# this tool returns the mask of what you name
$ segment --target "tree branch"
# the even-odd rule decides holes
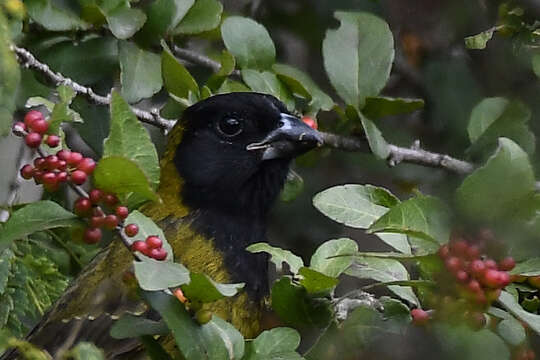
[[[84,96],[94,103],[101,105],[109,105],[111,100],[110,94],[103,96],[96,94],[90,87],[86,87],[65,76],[60,73],[52,71],[49,66],[37,60],[28,50],[12,45],[12,49],[16,55],[18,61],[22,66],[36,70],[52,81],[57,85],[65,85],[73,89],[76,93]],[[140,120],[147,123],[161,128],[165,130],[170,130],[175,122],[161,117],[157,112],[151,112],[132,107],[130,108]]]
[[[192,50],[181,48],[173,44],[173,51],[175,55],[182,59],[201,66],[206,67],[210,69],[214,72],[218,72],[221,67],[220,63]],[[240,76],[240,70],[234,70],[231,75]]]

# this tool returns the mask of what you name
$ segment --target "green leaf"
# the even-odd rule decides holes
[[[219,88],[216,93],[220,94],[236,92],[248,92],[251,90],[246,86],[240,82],[228,79],[227,78]]]
[[[62,31],[85,30],[89,28],[89,24],[88,24],[79,18],[73,13],[67,9],[59,6],[50,0],[28,0],[24,2],[28,15],[36,22],[48,30],[53,31]]]
[[[110,30],[116,38],[124,40],[133,36],[136,32],[142,28],[147,19],[146,15],[142,10],[129,7],[129,2],[122,2],[121,5],[112,10],[106,12],[105,15]]]
[[[509,139],[500,138],[498,150],[488,160],[485,165],[476,170],[466,178],[456,192],[456,200],[459,208],[472,218],[486,220],[492,220],[510,215],[520,208],[520,202],[527,199],[533,193],[535,181],[533,171],[527,155],[516,143]]]
[[[110,109],[111,115],[110,132],[109,136],[104,142],[104,149],[103,156],[122,156],[133,161],[145,174],[152,189],[156,189],[159,183],[160,171],[157,153],[148,133],[133,113],[128,105],[117,92],[113,92],[112,95]]]
[[[330,240],[319,246],[313,255],[310,262],[310,268],[331,277],[337,277],[351,265],[352,261],[352,257],[342,256],[344,257],[333,257],[335,256],[352,254],[358,252],[358,246],[355,241],[347,238],[342,238],[338,239]]]
[[[220,23],[223,10],[223,6],[218,0],[197,0],[179,24],[174,30],[174,34],[196,34],[212,30],[218,27]]]
[[[104,191],[122,195],[131,195],[132,193],[136,196],[145,200],[151,200],[156,201],[158,198],[145,174],[141,169],[138,164],[131,160],[124,157],[116,156],[105,156],[99,160],[94,173],[94,182],[95,186]]]
[[[180,264],[169,261],[157,261],[139,254],[137,255],[144,260],[140,261],[133,261],[134,268],[136,277],[140,286],[143,290],[152,291],[164,290],[186,284],[190,282],[189,270]]]
[[[110,333],[111,337],[115,339],[121,339],[137,337],[147,335],[167,335],[170,331],[163,321],[156,321],[145,318],[141,316],[138,316],[127,314],[116,320],[111,328]]]
[[[263,332],[256,338],[252,342],[250,349],[245,358],[245,360],[268,360],[273,359],[278,360],[293,360],[304,359],[295,351],[300,343],[300,336],[296,330],[290,328],[278,327]]]
[[[376,341],[394,334],[398,333],[393,327],[389,326],[389,323],[384,321],[381,314],[374,309],[366,306],[360,306],[351,313],[342,325],[344,331],[343,332],[345,342],[350,350],[355,349],[364,349],[368,347]]]
[[[269,70],[275,61],[275,48],[272,40],[265,27],[251,19],[237,16],[231,16],[224,21],[221,27],[222,37],[227,50],[235,56],[238,64],[242,69],[249,68],[261,70]]]
[[[367,97],[365,105],[361,112],[370,119],[375,119],[383,117],[396,115],[413,112],[424,107],[424,99],[395,98],[379,96],[375,97]]]
[[[10,41],[7,21],[2,13],[0,13],[0,136],[4,136],[8,134],[11,128],[13,120],[13,113],[15,109],[15,105],[17,90],[20,80],[20,70],[16,59],[10,48]]]
[[[526,152],[530,154],[534,153],[535,145],[535,139],[534,135],[529,129],[527,124],[531,117],[531,111],[526,105],[518,101],[510,101],[504,98],[487,98],[483,100],[473,108],[469,122],[468,129],[469,137],[473,146],[467,151],[474,151],[477,149],[483,149],[491,145],[495,145],[498,138],[503,136],[511,139],[520,145]]]
[[[187,298],[191,301],[198,301],[206,303],[215,301],[225,297],[230,297],[236,295],[240,289],[244,287],[244,283],[228,284],[217,283],[204,274],[190,272],[190,282],[182,286],[182,290]]]
[[[162,43],[164,50],[161,57],[161,65],[163,81],[168,92],[179,98],[186,99],[190,99],[190,93],[198,97],[199,95],[199,88],[197,83],[186,68],[175,58],[165,44]]]
[[[163,232],[160,227],[156,225],[154,221],[137,210],[132,210],[129,215],[124,221],[125,224],[135,223],[139,226],[139,231],[137,235],[132,241],[139,240],[143,241],[149,236],[158,236],[162,240],[163,244],[162,246],[165,251],[169,254],[165,260],[166,261],[173,261],[174,257],[173,250],[171,246],[168,242]]]
[[[301,176],[294,171],[290,169],[287,175],[286,181],[280,194],[280,199],[285,202],[290,202],[297,198],[297,197],[303,190],[304,186],[304,182]]]
[[[336,287],[339,282],[337,278],[328,276],[318,271],[305,267],[300,268],[298,273],[301,277],[300,284],[307,290],[308,294],[324,295],[328,294]]]
[[[364,106],[366,97],[378,95],[388,80],[394,56],[394,43],[392,35],[387,23],[378,17],[368,13],[336,12],[335,17],[342,23],[337,30],[328,30],[323,43],[323,49],[324,65],[331,83],[339,95],[346,103],[354,106],[360,110]]]
[[[78,360],[104,360],[105,356],[102,350],[98,348],[93,344],[88,342],[80,342],[72,349],[68,353],[73,359]]]
[[[533,276],[540,276],[540,257],[534,257],[536,258],[531,258],[517,264],[516,264],[515,268],[510,271],[510,274],[514,275]]]
[[[271,255],[270,261],[274,263],[278,272],[282,272],[282,263],[284,262],[288,264],[291,272],[294,274],[298,273],[299,269],[304,266],[304,264],[301,258],[291,252],[291,251],[272,246],[266,243],[261,243],[263,242],[253,244],[247,247],[246,250],[253,253],[265,252]]]
[[[10,275],[11,267],[11,262],[14,257],[14,253],[9,249],[5,249],[4,251],[0,252],[0,295],[4,294],[7,286]],[[0,321],[0,327],[4,327],[2,321]]]
[[[147,8],[146,13],[148,19],[142,31],[147,37],[157,38],[166,33],[172,32],[183,19],[194,4],[195,0],[156,0]]]
[[[158,92],[162,88],[161,61],[160,55],[146,51],[138,47],[132,42],[121,41],[119,44],[119,55],[121,74],[122,94],[128,103],[134,103],[151,96]]]
[[[284,64],[274,64],[272,68],[275,72],[277,76],[289,89],[294,94],[307,98],[310,102],[310,107],[317,110],[320,109],[327,111],[331,110],[333,108],[334,104],[333,100],[319,88],[317,84],[305,73],[291,66]]]
[[[165,351],[159,342],[151,336],[146,335],[139,338],[144,347],[147,356],[152,360],[170,360],[172,359],[169,354]]]
[[[288,109],[294,109],[294,100],[288,89],[284,86],[274,73],[267,71],[261,72],[256,70],[246,69],[242,71],[242,80],[250,87],[252,91],[269,94],[274,96],[280,100],[286,105]]]
[[[357,257],[354,264],[344,273],[362,279],[371,279],[380,282],[409,281],[410,278],[406,268],[398,261],[393,259],[378,258],[372,257]],[[418,306],[419,302],[411,288],[407,286],[391,285],[387,288],[403,299],[406,300]]]
[[[538,334],[540,334],[540,315],[530,313],[523,309],[514,297],[509,293],[505,291],[502,291],[500,297],[499,295],[498,301],[502,306],[516,317],[528,324],[530,328]]]
[[[533,71],[536,75],[536,76],[540,78],[540,54],[537,54],[533,55],[531,60],[532,64],[532,67]]]
[[[85,119],[85,123],[74,123],[74,126],[78,133],[99,157],[101,157],[103,153],[103,143],[105,138],[109,135],[110,127],[110,113],[108,108],[103,106],[96,106],[87,102],[86,100],[81,97],[74,100],[72,105],[73,109],[79,113],[81,117]]]
[[[388,144],[382,135],[381,131],[377,127],[374,122],[369,119],[360,113],[359,116],[366,136],[371,150],[376,157],[380,159],[387,159],[390,153],[390,149]]]
[[[438,243],[443,244],[447,242],[449,238],[449,220],[450,214],[448,209],[444,203],[435,197],[420,195],[401,203],[393,207],[368,228],[368,233],[385,232],[394,232],[407,234],[434,241]]]
[[[323,327],[327,325],[333,316],[329,301],[321,298],[311,298],[307,293],[307,289],[292,282],[291,278],[286,276],[276,281],[272,287],[271,296],[272,309],[278,314],[279,318],[287,324],[297,327]]]
[[[241,337],[240,333],[234,333],[232,326],[229,327],[214,316],[211,322],[201,326],[193,321],[191,316],[186,310],[183,304],[178,301],[175,297],[167,295],[162,292],[144,292],[143,296],[148,303],[160,314],[173,334],[177,345],[185,359],[194,360],[230,359],[242,356],[242,346],[239,341]]]
[[[479,49],[477,50],[485,49],[487,45],[487,42],[492,38],[495,31],[494,27],[493,29],[488,30],[472,36],[467,37],[466,36],[464,40],[465,42],[465,46],[469,49]]]
[[[314,206],[325,215],[333,220],[351,227],[364,229],[369,227],[379,218],[388,211],[387,207],[392,207],[399,203],[399,200],[386,189],[369,185],[364,185],[346,184],[348,185],[337,186],[327,189],[317,194],[313,199]],[[398,250],[405,253],[410,253],[410,248],[406,236],[401,234],[379,233],[378,236],[386,243]]]
[[[35,232],[58,227],[68,227],[77,223],[77,216],[66,210],[55,202],[45,200],[28,204],[18,210],[13,212],[0,233],[0,252],[9,247],[12,241],[29,235]]]
[[[513,346],[516,346],[522,343],[526,340],[526,333],[524,328],[519,321],[512,317],[500,321],[497,326],[497,331],[500,336],[508,343]]]

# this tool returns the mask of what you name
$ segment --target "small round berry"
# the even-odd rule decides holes
[[[115,208],[115,212],[118,217],[123,220],[129,215],[129,211],[127,207],[123,206],[118,206]]]
[[[499,271],[499,287],[502,288],[503,288],[510,284],[511,280],[510,276],[507,272],[503,271]]]
[[[445,264],[448,270],[452,272],[456,272],[461,269],[461,260],[458,258],[454,256],[449,258],[445,261]]]
[[[497,265],[495,261],[492,259],[486,259],[484,262],[487,269],[497,269]]]
[[[92,189],[89,194],[89,197],[92,202],[92,203],[96,204],[100,202],[103,196],[103,192],[101,190],[97,189]]]
[[[448,245],[444,245],[440,247],[438,251],[438,254],[441,259],[445,259],[448,258],[450,251],[449,252],[449,247]]]
[[[163,243],[161,239],[157,236],[148,236],[146,240],[147,245],[152,249],[157,249],[162,247]]]
[[[155,248],[150,250],[150,257],[154,258],[155,260],[162,261],[166,259],[167,255],[167,253],[165,249],[161,248]]]
[[[318,126],[314,119],[308,116],[304,116],[303,118],[302,116],[302,121],[307,125],[312,128],[312,129],[317,130]]]
[[[540,276],[531,276],[533,277],[528,277],[528,280],[529,284],[538,289],[540,289]]]
[[[67,162],[67,161],[71,156],[71,151],[64,149],[60,150],[59,150],[56,154],[58,158],[62,160]]]
[[[13,125],[12,129],[15,134],[16,135],[21,136],[27,129],[27,127],[25,123],[21,122],[15,122]]]
[[[97,207],[93,207],[92,212],[92,216],[96,216],[105,217],[105,214],[102,209]]]
[[[450,248],[451,252],[455,255],[461,255],[459,256],[465,255],[467,251],[469,246],[468,246],[467,242],[463,240],[458,240],[460,241],[456,241],[450,244]]]
[[[50,155],[45,158],[45,162],[47,169],[52,170],[53,170],[57,169],[59,164],[59,160],[57,156],[53,155]]]
[[[487,269],[484,274],[483,278],[481,280],[484,285],[491,288],[498,288],[500,285],[500,278],[499,271],[492,269]]]
[[[137,235],[139,231],[139,229],[137,225],[135,224],[129,224],[125,226],[124,230],[125,234],[129,237],[133,237]]]
[[[60,183],[66,182],[68,179],[68,173],[64,171],[60,171],[56,176],[57,176],[57,181]]]
[[[473,260],[470,264],[470,270],[474,277],[481,277],[485,271],[486,269],[485,263],[481,260]]]
[[[480,247],[476,245],[470,245],[468,249],[467,248],[466,256],[471,260],[477,259],[480,255]]]
[[[67,168],[67,162],[64,160],[58,160],[57,169],[63,171],[65,171]]]
[[[100,241],[102,237],[102,234],[101,229],[97,228],[87,228],[84,233],[83,238],[84,241],[89,244],[94,244]]]
[[[27,145],[28,146],[32,148],[36,148],[40,145],[42,140],[42,136],[36,132],[31,132],[25,136],[25,142]]]
[[[43,184],[52,185],[56,183],[56,176],[54,172],[45,172],[42,177],[42,180]]]
[[[48,146],[53,148],[58,146],[60,143],[60,137],[56,135],[48,135],[47,140],[46,138],[46,143]]]
[[[85,158],[81,160],[77,166],[77,170],[78,169],[85,172],[86,174],[90,175],[94,170],[96,166],[96,165],[95,161],[91,158]]]
[[[38,120],[34,121],[30,126],[29,124],[29,128],[36,132],[40,134],[44,134],[48,129],[49,128],[49,124],[46,120],[42,119],[40,120]]]
[[[37,157],[39,158],[34,159],[34,165],[37,169],[44,170],[46,167],[46,162],[45,158],[41,157]]]
[[[91,201],[87,198],[80,198],[75,201],[74,206],[74,211],[77,215],[82,216],[86,215],[91,210],[92,206]]]
[[[28,163],[21,168],[20,173],[23,178],[27,180],[32,178],[33,177],[34,167]]]
[[[70,165],[76,166],[82,161],[83,157],[83,156],[81,153],[77,152],[71,152],[71,153],[67,159],[64,160]]]
[[[76,170],[71,173],[70,178],[73,183],[77,185],[81,185],[85,182],[87,178],[87,174],[84,172],[80,170]]]
[[[37,184],[41,184],[41,179],[45,172],[40,170],[34,169],[33,175],[35,183]]]
[[[475,293],[481,290],[481,286],[479,282],[477,280],[473,279],[468,282],[467,287],[470,291]]]
[[[498,265],[499,270],[508,271],[512,270],[515,266],[516,265],[515,260],[511,257],[506,257],[500,261]]]
[[[203,325],[211,321],[213,315],[211,311],[202,309],[200,310],[198,310],[195,314],[195,318],[200,325]]]
[[[469,278],[469,277],[466,271],[462,270],[458,270],[455,275],[457,280],[461,282],[467,282]]]
[[[149,249],[147,244],[143,241],[134,241],[131,247],[132,249],[132,251],[137,251],[143,254],[145,254],[147,253]]]
[[[37,120],[44,120],[43,114],[39,111],[35,110],[32,110],[25,114],[24,119],[24,123],[29,127]]]
[[[107,215],[104,220],[104,227],[110,230],[111,230],[115,229],[118,224],[118,219],[116,215],[112,215],[111,213],[111,215]]]
[[[92,216],[90,219],[89,223],[91,227],[96,228],[100,228],[104,226],[104,219],[106,219],[102,216]]]
[[[429,320],[429,314],[425,311],[421,309],[417,308],[412,310],[411,309],[411,314],[413,323],[416,325],[425,325]]]
[[[106,194],[104,197],[104,201],[107,205],[112,206],[116,205],[118,202],[118,198],[113,194]]]

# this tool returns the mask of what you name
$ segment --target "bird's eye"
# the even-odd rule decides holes
[[[223,135],[227,137],[233,137],[239,135],[243,130],[243,122],[238,119],[230,117],[226,117],[222,119],[217,123],[217,128],[219,132]]]

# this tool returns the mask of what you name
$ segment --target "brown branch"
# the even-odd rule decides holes
[[[175,55],[182,59],[187,61],[210,69],[214,72],[218,72],[221,67],[220,63],[209,58],[199,53],[192,50],[187,49],[179,47],[175,45],[173,47],[173,51]],[[240,76],[240,70],[234,70],[231,74],[236,76]]]

